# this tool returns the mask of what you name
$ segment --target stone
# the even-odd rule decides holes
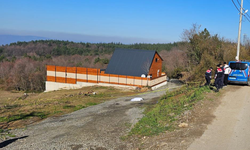
[[[186,123],[180,123],[178,126],[181,128],[187,128],[188,126],[188,124]]]

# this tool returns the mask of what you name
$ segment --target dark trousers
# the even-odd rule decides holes
[[[228,74],[224,74],[224,86],[227,86],[228,82]]]
[[[223,85],[222,84],[222,78],[221,80],[222,77],[218,78],[216,78],[215,81],[215,86],[217,89],[217,90],[221,89]]]
[[[223,87],[224,83],[224,73],[221,79],[221,87]]]
[[[211,79],[209,76],[205,76],[206,81],[205,86],[210,85]]]

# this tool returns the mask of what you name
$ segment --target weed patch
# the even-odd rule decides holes
[[[79,110],[83,108],[86,108],[88,106],[79,105],[73,106],[75,105],[65,105],[64,104],[63,109],[70,109],[74,111]]]
[[[9,132],[11,130],[8,130],[0,129],[0,139],[5,140],[6,140],[7,137],[16,137],[16,135],[14,135]]]
[[[63,109],[71,109],[76,107],[73,105],[65,105],[64,104]]]
[[[134,127],[131,131],[130,135],[134,134],[138,135],[147,136],[155,135],[165,131],[174,129],[175,122],[177,119],[178,115],[179,115],[185,111],[191,109],[194,104],[198,101],[203,99],[204,98],[203,94],[204,92],[208,92],[211,90],[207,87],[193,87],[185,86],[180,89],[170,92],[168,92],[163,96],[161,98],[155,106],[150,108],[146,108],[145,115]]]
[[[14,105],[5,105],[4,108],[7,109],[11,109],[16,108],[21,106],[16,104]]]
[[[90,102],[85,105],[89,106],[93,106],[98,104],[97,103],[91,102]]]
[[[47,116],[48,115],[43,112],[30,112],[32,113],[24,114],[13,115],[5,117],[0,117],[0,122],[8,122],[20,120],[25,119],[27,119],[31,117],[38,117],[42,119],[46,118]]]
[[[74,111],[76,111],[86,107],[86,106],[81,105],[77,105],[76,107],[75,105]]]

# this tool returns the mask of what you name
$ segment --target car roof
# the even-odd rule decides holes
[[[229,63],[245,63],[250,64],[250,62],[246,60],[247,61],[229,61]]]

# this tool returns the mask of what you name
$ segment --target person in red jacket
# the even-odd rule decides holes
[[[222,78],[224,74],[223,70],[220,68],[220,65],[222,64],[218,64],[217,67],[216,71],[215,72],[215,86],[217,89],[217,93],[219,90],[220,89],[221,89],[223,85],[222,82]]]
[[[205,86],[206,86],[210,85],[212,74],[212,69],[214,68],[211,67],[206,71],[205,76],[206,81]]]

